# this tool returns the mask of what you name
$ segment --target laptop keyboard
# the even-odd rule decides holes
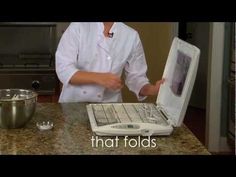
[[[154,104],[150,103],[123,103],[125,104],[120,103],[116,103],[114,104],[92,104],[93,113],[96,120],[98,126],[106,125],[110,124],[119,123],[128,123],[132,122],[139,123],[150,123],[164,125],[168,125],[167,121],[163,117],[160,113],[158,109]]]

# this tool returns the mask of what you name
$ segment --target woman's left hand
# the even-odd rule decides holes
[[[157,95],[159,91],[159,89],[162,83],[163,84],[165,80],[166,79],[161,79],[163,80],[159,80],[154,84],[156,85],[148,84],[144,86],[143,87],[140,92],[140,95],[143,96],[150,96]]]

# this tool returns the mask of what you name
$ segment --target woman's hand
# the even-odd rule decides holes
[[[119,90],[123,87],[122,80],[117,75],[110,73],[98,73],[96,76],[97,83],[100,85],[105,87],[106,88],[114,91]]]
[[[159,91],[161,84],[163,84],[165,80],[164,77],[163,79],[156,82],[155,87],[156,92],[154,92],[154,95],[157,95]]]
[[[165,79],[161,79],[163,80],[158,80],[155,84],[155,85],[150,84],[144,85],[140,91],[140,94],[138,95],[143,96],[153,96],[158,94],[160,86],[164,83]]]

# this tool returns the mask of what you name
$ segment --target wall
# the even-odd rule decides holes
[[[66,29],[69,25],[71,23],[67,22],[66,23],[64,22],[58,22],[57,25],[57,42],[59,42],[59,40]]]
[[[210,28],[209,57],[208,72],[207,95],[207,106],[206,129],[206,143],[207,147],[210,152],[218,152],[220,151],[221,135],[221,123],[222,89],[222,83],[223,67],[224,51],[225,29],[225,23],[219,22],[214,22],[210,24]]]
[[[132,27],[138,31],[144,48],[145,53],[148,66],[148,70],[147,75],[150,80],[151,83],[155,83],[157,79],[158,80],[161,79],[164,69],[165,64],[169,51],[172,42],[173,32],[174,23],[148,22],[128,22],[126,24]],[[137,99],[135,95],[126,88],[123,91],[123,98],[124,102],[137,102]],[[156,96],[154,97],[150,97],[145,100],[145,102],[155,102],[156,100]]]
[[[229,73],[229,62],[231,58],[231,45],[230,24],[226,22],[215,22],[210,24],[210,45],[209,50],[210,48],[209,54],[210,54],[208,74],[207,97],[207,109],[206,132],[206,144],[210,152],[227,152],[231,150],[227,141],[227,133],[228,111],[228,84],[227,82]]]

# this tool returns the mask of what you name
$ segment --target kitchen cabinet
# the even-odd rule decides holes
[[[124,144],[124,137],[120,137],[120,144],[115,147],[100,147],[102,146],[93,147],[92,144],[91,139],[96,137],[96,135],[92,133],[86,109],[86,103],[65,103],[61,104],[57,103],[37,103],[36,111],[32,119],[24,128],[18,129],[0,129],[0,154],[13,154],[35,155],[33,154],[42,155],[55,155],[59,154],[63,155],[100,154],[137,154],[142,155],[157,154],[190,154],[207,155],[211,154],[207,150],[185,125],[176,128],[170,136],[150,137],[155,141],[157,146],[153,147],[126,147]],[[35,123],[41,121],[52,121],[54,125],[53,129],[45,131],[39,131]],[[105,141],[110,137],[98,137]],[[141,137],[131,137],[138,141]]]
[[[53,103],[54,103],[58,102],[59,96],[60,95],[57,94],[53,95],[39,95],[38,98],[38,102],[41,103],[50,103],[48,102]]]
[[[38,100],[36,100],[40,103],[56,103],[58,102],[61,90],[61,85],[59,81],[57,79],[57,82],[54,93],[52,94],[47,95],[43,94],[45,95],[39,94],[38,96]]]

